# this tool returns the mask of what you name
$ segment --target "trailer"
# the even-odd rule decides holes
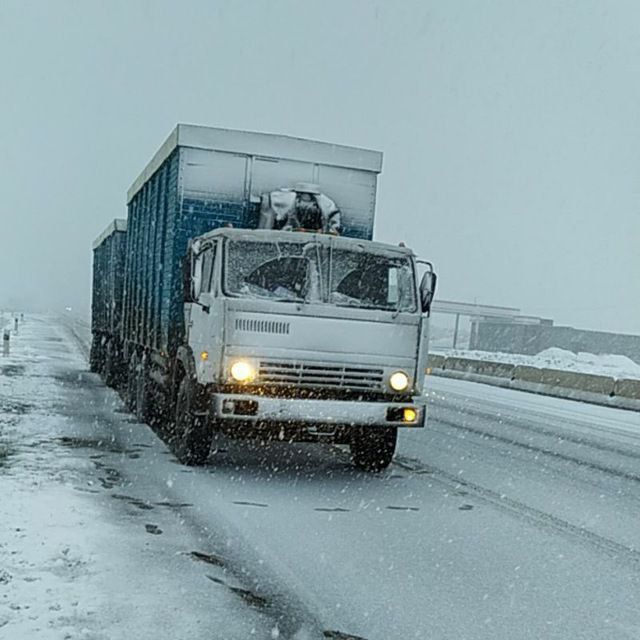
[[[117,384],[121,366],[121,340],[120,340],[124,283],[122,276],[125,266],[125,256],[127,223],[126,219],[116,219],[98,236],[93,245],[93,257],[91,319],[92,342],[90,353],[90,370],[103,374],[108,384]]]
[[[417,261],[411,250],[372,242],[377,181],[383,163],[380,152],[284,136],[184,125],[178,125],[130,188],[120,324],[107,339],[123,377],[125,399],[140,420],[159,425],[181,460],[188,464],[202,464],[207,457],[213,432],[222,431],[232,436],[349,443],[359,467],[377,469],[390,464],[399,426],[423,426],[425,413],[421,392],[428,334],[428,313],[436,278],[428,262],[426,277],[418,288]],[[318,212],[340,213],[339,238],[334,224],[328,233],[299,233],[291,229],[303,215],[292,216],[296,223],[263,229],[269,211],[276,216],[294,200],[299,213],[311,202]]]

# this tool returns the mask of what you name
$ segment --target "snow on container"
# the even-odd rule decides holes
[[[377,179],[382,167],[382,154],[374,151],[278,135],[238,131],[179,124],[127,192],[129,230],[127,236],[123,337],[125,341],[165,353],[173,353],[180,341],[184,330],[183,316],[182,265],[190,239],[219,227],[258,228],[262,195],[279,189],[292,187],[299,182],[313,183],[340,207],[343,235],[370,240],[373,234]]]

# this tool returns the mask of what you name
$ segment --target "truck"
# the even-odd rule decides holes
[[[373,241],[377,180],[383,164],[381,152],[285,136],[178,124],[127,192],[127,226],[113,224],[94,244],[92,368],[113,386],[120,387],[126,402],[139,420],[155,426],[184,465],[205,464],[216,433],[235,438],[348,445],[356,467],[377,472],[389,466],[396,448],[398,428],[422,428],[426,417],[423,384],[428,347],[429,317],[437,279],[431,263],[419,260],[409,248]],[[304,206],[315,199],[317,212],[332,218],[331,228],[299,228],[302,215],[282,218],[283,210],[306,213]],[[118,285],[105,289],[101,254],[110,255]],[[118,243],[121,254],[106,246]]]

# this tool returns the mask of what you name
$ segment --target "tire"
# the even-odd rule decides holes
[[[198,404],[196,396],[197,391],[186,375],[180,382],[175,409],[174,431],[172,443],[174,452],[181,463],[190,466],[200,466],[205,464],[209,455],[213,438],[213,429],[207,417],[198,415],[194,412]]]
[[[353,461],[356,467],[364,471],[377,472],[384,470],[390,465],[396,448],[397,440],[397,427],[370,427],[368,428],[360,429],[355,433],[350,445],[350,449]]]

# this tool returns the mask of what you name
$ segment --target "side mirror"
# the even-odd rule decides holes
[[[422,278],[419,288],[422,312],[428,315],[430,314],[431,306],[435,293],[437,281],[437,277],[436,273],[430,270],[425,272]]]

